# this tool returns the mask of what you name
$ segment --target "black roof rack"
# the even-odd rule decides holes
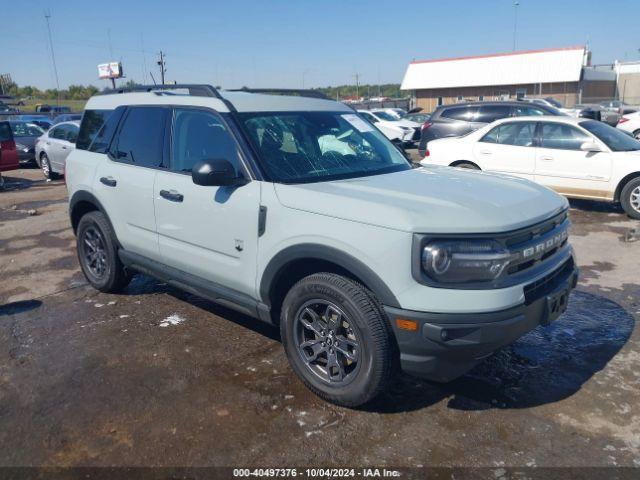
[[[190,96],[196,96],[213,97],[224,100],[218,89],[210,85],[204,84],[164,84],[162,85],[137,85],[132,87],[128,87],[106,90],[100,93],[100,95],[107,95],[128,93],[137,92],[146,92],[165,91],[183,89],[187,90]]]
[[[330,100],[330,98],[320,91],[316,90],[300,89],[265,88],[252,88],[244,87],[239,89],[233,89],[227,91],[241,92],[256,93],[278,95],[287,95],[321,99]]]

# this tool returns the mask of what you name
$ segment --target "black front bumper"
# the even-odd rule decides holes
[[[386,312],[390,320],[399,346],[402,370],[410,374],[436,381],[448,382],[462,375],[482,360],[500,348],[512,343],[539,325],[547,325],[563,313],[566,308],[570,291],[576,286],[579,272],[572,259],[555,271],[541,279],[524,287],[526,302],[513,308],[494,312],[454,314],[430,313],[399,309],[385,306]],[[417,331],[400,329],[396,323],[397,319],[411,320],[418,323]]]

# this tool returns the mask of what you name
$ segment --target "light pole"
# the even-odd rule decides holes
[[[305,69],[302,73],[302,88],[304,91],[305,87],[305,80],[306,74],[310,71]]]
[[[513,2],[514,12],[514,19],[513,40],[513,51],[517,50],[516,49],[516,45],[517,25],[517,18],[519,3],[517,0]]]
[[[57,94],[57,105],[60,106],[60,90],[58,74],[53,45],[52,40],[52,36],[51,32],[50,23],[51,14],[47,11],[44,15],[46,21],[51,54],[55,78],[56,82]]]

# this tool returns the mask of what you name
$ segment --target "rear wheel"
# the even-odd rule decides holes
[[[638,140],[640,140],[640,129],[637,130],[633,132],[633,136]]]
[[[308,388],[321,397],[338,405],[354,407],[367,403],[381,393],[388,385],[396,360],[396,352],[386,316],[373,294],[360,284],[339,275],[328,273],[319,273],[304,278],[291,288],[283,303],[281,319],[281,334],[285,351],[295,372]]]
[[[50,161],[46,153],[42,153],[40,159],[40,167],[46,179],[50,179],[53,180],[59,178],[59,175],[52,170]]]
[[[640,219],[640,177],[631,180],[625,185],[620,194],[620,201],[624,210],[631,218]]]
[[[103,292],[116,293],[125,288],[131,280],[131,276],[125,269],[118,256],[115,238],[110,225],[103,213],[95,210],[84,215],[80,220],[77,231],[77,252],[82,271],[90,284],[95,288]]]

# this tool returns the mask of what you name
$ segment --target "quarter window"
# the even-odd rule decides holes
[[[163,163],[163,153],[164,135],[168,109],[160,107],[130,107],[119,130],[118,136],[110,148],[110,154],[114,160],[145,167],[160,167]]]
[[[529,122],[512,122],[508,123],[505,123],[494,128],[480,140],[485,143],[493,143],[505,145],[530,147],[533,146],[533,142],[535,127],[535,123]]]
[[[83,116],[76,144],[76,149],[88,150],[92,142],[100,129],[107,120],[112,112],[112,110],[86,110]]]
[[[585,142],[591,141],[589,136],[576,128],[569,125],[558,123],[543,123],[541,131],[541,148],[569,150],[580,150],[581,145]]]
[[[240,170],[239,155],[235,141],[220,118],[214,114],[206,111],[185,109],[176,109],[174,119],[171,164],[171,170],[182,172],[190,172],[197,162],[205,160],[218,160],[223,159],[232,163],[235,167],[237,172]]]

